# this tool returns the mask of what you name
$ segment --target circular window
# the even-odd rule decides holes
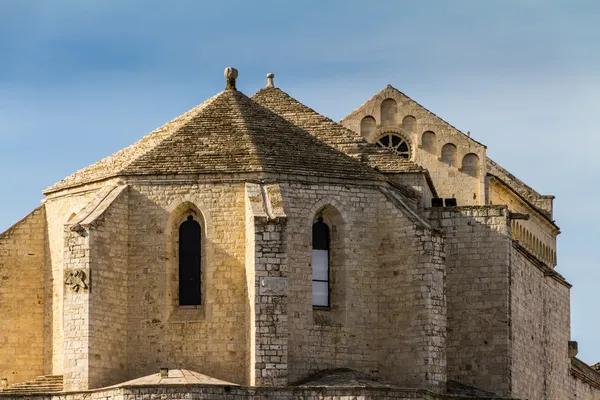
[[[403,158],[410,158],[410,147],[407,141],[401,136],[392,133],[388,133],[383,136],[377,141],[377,145],[381,147],[385,148],[393,152],[399,156]]]

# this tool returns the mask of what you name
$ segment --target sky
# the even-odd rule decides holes
[[[65,0],[0,0],[0,233],[40,204],[42,190],[68,175],[128,145],[154,129],[224,89],[223,69],[230,65],[239,69],[238,89],[250,96],[266,84],[265,74],[275,72],[275,84],[310,107],[338,121],[386,85],[391,84],[487,147],[488,155],[539,192],[556,195],[554,217],[562,231],[558,240],[558,270],[573,286],[571,293],[572,340],[579,341],[579,357],[589,363],[600,362],[600,322],[595,291],[600,287],[600,261],[593,249],[600,244],[600,187],[595,166],[600,140],[594,120],[600,108],[600,2],[593,0],[463,0],[445,1],[361,0],[249,1]]]

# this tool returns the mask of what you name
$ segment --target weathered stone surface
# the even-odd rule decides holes
[[[557,225],[551,220],[552,197],[541,195],[486,157],[486,148],[390,86],[383,90],[337,125],[273,86],[259,91],[252,99],[231,87],[114,155],[76,173],[48,189],[45,204],[0,236],[0,376],[8,386],[44,374],[64,375],[64,389],[73,392],[58,399],[161,400],[172,398],[441,399],[449,381],[453,390],[467,390],[483,399],[490,392],[497,396],[539,399],[593,398],[600,394],[600,373],[577,360],[569,346],[569,285],[555,269]],[[200,305],[179,304],[179,227],[189,216],[200,224]],[[329,228],[329,307],[313,307],[312,224],[320,218]],[[323,370],[352,368],[352,380],[321,379],[321,387],[286,387]],[[157,373],[159,368],[202,372],[173,376],[167,383],[150,377],[128,383],[125,388],[74,392],[106,386]],[[410,148],[408,160],[374,144],[385,134],[402,136]],[[433,197],[456,198],[458,207],[429,208]],[[332,388],[326,384],[332,382],[365,387]]]

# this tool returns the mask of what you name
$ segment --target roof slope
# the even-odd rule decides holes
[[[253,100],[289,121],[293,124],[306,130],[317,138],[347,154],[359,156],[361,160],[371,167],[383,172],[424,172],[423,168],[408,160],[401,158],[374,144],[369,143],[359,134],[322,115],[303,104],[278,88],[262,88],[252,98]]]
[[[207,174],[227,174],[261,172],[325,177],[376,180],[385,180],[379,173],[340,151],[329,146],[301,128],[258,104],[239,91],[226,90],[152,132],[136,143],[64,179],[45,191],[47,193],[117,176],[148,175]]]
[[[166,371],[166,376],[162,376],[161,373],[157,373],[135,379],[112,386],[110,387],[133,386],[162,385],[179,385],[184,384],[189,385],[193,384],[212,385],[218,385],[237,386],[237,384],[217,379],[197,372],[184,369],[170,369]]]

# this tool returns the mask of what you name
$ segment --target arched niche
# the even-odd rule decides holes
[[[366,138],[370,137],[371,134],[375,131],[376,127],[376,121],[374,117],[370,116],[365,116],[361,121],[360,132],[363,137]]]
[[[402,125],[402,127],[405,132],[412,133],[410,134],[416,133],[417,129],[417,121],[415,117],[411,115],[408,115],[403,118]]]
[[[436,151],[437,144],[436,139],[436,134],[431,131],[427,131],[423,133],[422,138],[422,148],[426,151],[427,151],[431,153],[435,153]]]
[[[383,127],[398,126],[399,124],[399,119],[397,103],[394,99],[389,98],[384,100],[381,104],[381,124]]]
[[[442,148],[441,153],[441,161],[451,166],[456,166],[457,160],[457,148],[454,144],[450,143],[446,143]]]
[[[466,174],[475,177],[479,177],[479,157],[473,153],[469,153],[463,157],[461,170]]]

